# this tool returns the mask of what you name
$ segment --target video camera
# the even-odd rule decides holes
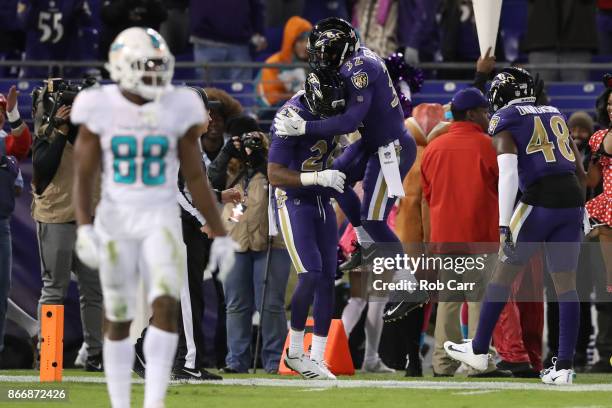
[[[249,148],[254,152],[263,149],[263,143],[262,136],[260,132],[250,132],[248,133],[244,133],[240,138],[242,149]]]
[[[42,112],[36,112],[41,122],[37,125],[49,124],[45,133],[48,136],[53,129],[66,123],[66,121],[59,121],[54,119],[58,109],[62,106],[71,106],[77,94],[82,90],[97,84],[96,78],[87,78],[82,81],[75,82],[59,78],[51,78],[44,81],[45,85],[35,88],[32,93],[33,110],[42,109]]]

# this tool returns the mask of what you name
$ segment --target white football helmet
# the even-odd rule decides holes
[[[120,88],[139,95],[144,98],[150,100],[156,99],[163,93],[172,88],[171,82],[174,71],[174,58],[162,36],[156,31],[150,28],[132,27],[123,31],[118,35],[110,46],[108,62],[105,66],[109,72],[112,80],[116,82]]]

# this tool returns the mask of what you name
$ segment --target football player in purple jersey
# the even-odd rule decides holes
[[[553,366],[543,371],[541,377],[545,384],[572,384],[574,372],[572,366],[580,319],[575,273],[583,234],[584,200],[583,186],[585,174],[580,158],[563,115],[555,106],[535,106],[534,81],[528,72],[520,68],[505,68],[494,78],[488,95],[492,116],[489,127],[498,155],[499,175],[500,257],[492,279],[487,286],[475,339],[459,344],[448,341],[443,345],[448,355],[476,369],[486,370],[491,336],[500,314],[507,301],[514,278],[543,242],[548,269],[553,280],[559,302],[559,350]],[[519,189],[523,193],[515,208],[515,201]]]
[[[277,115],[274,124],[276,135],[320,137],[345,134],[359,130],[361,139],[349,146],[334,164],[334,168],[350,176],[347,185],[363,179],[364,196],[361,202],[352,189],[347,188],[345,192],[335,197],[348,219],[355,228],[360,247],[358,251],[359,256],[353,267],[372,258],[376,248],[391,256],[404,252],[401,243],[393,231],[387,225],[386,220],[397,198],[404,196],[402,180],[414,162],[416,155],[416,143],[404,126],[402,108],[383,59],[367,48],[360,45],[355,29],[346,21],[333,17],[319,21],[310,33],[308,48],[310,65],[321,70],[337,73],[343,78],[347,94],[345,112],[327,118],[307,119],[295,114]],[[385,319],[393,319],[403,316],[411,310],[427,301],[426,293],[406,297],[406,293],[394,292],[388,310],[393,312]],[[395,279],[415,280],[410,271],[402,270],[395,274]],[[384,244],[374,246],[373,242]]]
[[[268,164],[268,175],[270,183],[275,187],[276,209],[281,231],[294,267],[298,274],[298,282],[291,301],[291,317],[290,342],[285,359],[286,365],[308,379],[335,379],[324,361],[324,353],[334,305],[334,284],[337,262],[338,233],[335,213],[330,201],[331,197],[344,191],[345,173],[331,168],[340,137],[330,134],[313,137],[290,137],[278,134],[272,128]],[[305,91],[300,91],[282,106],[277,115],[297,115],[306,120],[316,120],[341,112],[345,106],[343,80],[336,74],[316,69],[308,74],[305,84]],[[313,304],[314,330],[310,357],[304,353],[303,345],[304,331],[309,308]]]

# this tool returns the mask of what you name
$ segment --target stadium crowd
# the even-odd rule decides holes
[[[388,223],[411,256],[449,254],[448,249],[429,244],[498,242],[497,182],[499,173],[488,130],[490,123],[485,87],[495,72],[495,62],[567,63],[612,60],[612,0],[570,1],[572,11],[561,9],[560,2],[543,0],[509,2],[515,7],[524,7],[526,26],[521,28],[503,20],[497,49],[480,56],[470,1],[448,0],[365,1],[161,0],[52,1],[4,0],[0,14],[4,42],[0,47],[2,59],[74,61],[105,60],[114,37],[127,27],[144,26],[159,29],[179,61],[232,62],[234,67],[197,70],[209,87],[194,87],[209,112],[211,124],[201,138],[202,162],[216,196],[226,229],[236,243],[236,262],[225,278],[216,271],[204,275],[213,242],[207,222],[198,212],[182,177],[176,190],[187,257],[187,285],[181,293],[178,315],[179,345],[172,374],[179,379],[221,379],[206,368],[218,368],[220,373],[247,373],[254,366],[277,374],[287,334],[287,294],[296,283],[288,250],[268,212],[271,197],[267,169],[270,138],[264,130],[278,108],[304,86],[307,38],[317,20],[331,16],[352,20],[364,44],[385,58],[405,114],[405,126],[416,142],[416,162],[403,180],[406,196],[396,202]],[[471,338],[476,330],[486,277],[463,275],[464,282],[480,282],[479,290],[451,295],[430,291],[432,301],[396,321],[383,321],[382,301],[368,291],[359,267],[349,267],[360,227],[353,228],[337,205],[340,260],[336,278],[334,318],[342,319],[356,367],[372,373],[406,372],[406,376],[423,377],[423,361],[431,361],[434,376],[452,376],[461,369],[476,377],[537,377],[559,351],[557,298],[541,253],[534,256],[520,274],[492,336],[496,357],[482,373],[466,369],[444,354],[443,342]],[[77,129],[69,120],[72,102],[60,79],[49,80],[32,95],[32,118],[20,118],[15,86],[0,99],[0,169],[0,351],[0,367],[24,366],[9,356],[3,343],[6,318],[24,328],[36,350],[39,335],[37,322],[19,307],[22,299],[9,297],[12,249],[23,244],[11,239],[10,218],[23,185],[18,164],[32,162],[32,217],[35,221],[41,268],[41,292],[38,305],[65,303],[72,274],[78,283],[82,343],[73,348],[74,364],[90,371],[104,371],[102,360],[103,299],[98,274],[78,259],[73,248],[77,237],[73,196],[73,150]],[[587,170],[586,208],[595,220],[585,233],[578,269],[578,290],[581,304],[580,327],[574,365],[577,371],[612,373],[612,295],[604,280],[612,267],[612,178],[609,148],[612,117],[612,76],[604,77],[604,92],[594,101],[597,117],[576,111],[566,121]],[[456,93],[446,105],[428,103],[412,106],[409,95],[418,91],[424,78],[474,79],[472,86]],[[542,70],[536,83],[537,105],[546,105],[546,82],[587,80],[587,70]],[[254,80],[258,107],[245,106],[228,91],[227,83]],[[475,62],[475,70],[424,73],[414,67],[428,61]],[[44,78],[59,74],[46,68],[4,66],[1,78]],[[448,281],[457,273],[417,268],[418,279]],[[135,372],[144,377],[146,362],[142,348],[147,327],[136,344]],[[62,72],[67,79],[89,74],[103,78],[107,74],[70,67]],[[241,64],[252,60],[289,65],[263,68],[256,73]],[[462,249],[451,256],[486,254],[493,260],[497,251]],[[558,21],[559,29],[540,30],[543,13],[548,20]],[[345,145],[359,136],[347,135]],[[394,67],[404,76],[393,78]]]

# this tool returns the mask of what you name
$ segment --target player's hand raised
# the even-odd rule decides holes
[[[90,224],[78,226],[76,243],[75,247],[77,255],[83,264],[92,269],[98,269],[99,265],[99,242],[93,227],[94,226]]]
[[[325,187],[330,187],[341,193],[344,191],[344,187],[346,176],[344,173],[338,170],[327,169],[327,170],[317,172],[303,173],[300,176],[301,183],[305,186],[310,185],[317,185]]]
[[[8,113],[12,111],[17,107],[19,92],[14,84],[9,90],[7,97],[7,105],[6,109]]]
[[[286,108],[281,111],[277,113],[273,124],[275,131],[276,135],[281,136],[297,136],[305,134],[306,122],[296,112],[291,109]]]

